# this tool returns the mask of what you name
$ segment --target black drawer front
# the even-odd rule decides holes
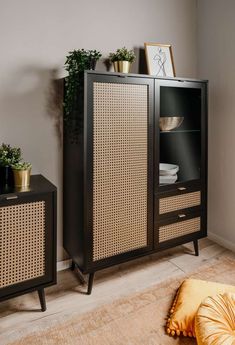
[[[161,247],[167,244],[172,243],[172,245],[179,243],[182,240],[186,239],[189,241],[203,236],[206,232],[206,220],[204,212],[189,212],[188,213],[184,212],[180,213],[176,216],[160,221],[155,224],[155,247]]]
[[[202,189],[203,183],[200,179],[199,180],[195,180],[178,183],[178,182],[173,184],[163,185],[160,186],[158,190],[157,194],[162,195],[167,195],[165,196],[173,195],[182,194],[190,192],[195,190],[199,190]]]

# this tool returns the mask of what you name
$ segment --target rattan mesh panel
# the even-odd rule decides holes
[[[101,83],[95,82],[94,87],[94,115],[93,123],[94,127],[93,148],[93,241],[93,257],[94,261],[130,251],[147,245],[147,161],[148,119],[148,87],[144,85]]]
[[[159,201],[159,214],[163,214],[174,211],[191,207],[197,206],[201,204],[201,194],[200,190],[195,192],[189,193],[163,198],[162,197]]]
[[[160,243],[166,241],[188,234],[193,233],[200,231],[201,223],[200,225],[201,221],[200,217],[196,217],[196,218],[189,219],[184,221],[171,224],[163,226],[159,228],[159,241]]]
[[[45,201],[39,201],[15,205],[13,206],[0,207],[0,262],[1,266],[0,275],[0,288],[25,281],[26,280],[45,275]]]

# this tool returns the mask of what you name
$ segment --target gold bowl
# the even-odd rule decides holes
[[[184,119],[184,117],[179,117],[173,116],[175,117],[160,117],[159,122],[159,126],[161,131],[169,131],[178,128],[182,123]]]

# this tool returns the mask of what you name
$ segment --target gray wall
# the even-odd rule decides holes
[[[209,172],[209,232],[211,238],[230,248],[235,250],[235,140],[235,47],[234,43],[235,23],[235,0],[198,0],[198,67],[199,77],[208,78],[210,83],[209,92]]]
[[[71,50],[80,48],[101,50],[104,55],[125,45],[129,48],[143,47],[143,42],[159,42],[172,44],[177,76],[196,77],[196,0],[121,0],[117,1],[109,0],[90,1],[72,0],[68,1],[62,0],[36,0],[6,1],[0,0],[0,32],[1,38],[0,73],[0,141],[21,147],[24,153],[24,158],[33,163],[33,173],[42,173],[58,186],[59,195],[58,214],[58,260],[63,259],[64,255],[62,245],[62,154],[58,118],[58,111],[54,105],[56,98],[52,91],[50,80],[55,75],[55,71],[63,66],[67,52]],[[227,166],[227,173],[231,180],[232,174]],[[105,69],[101,62],[97,69]],[[222,104],[217,117],[221,116]],[[221,137],[217,128],[218,141]],[[222,166],[217,173],[222,174]],[[224,151],[221,146],[220,156]],[[138,71],[135,65],[133,71]],[[213,193],[216,198],[218,193]]]

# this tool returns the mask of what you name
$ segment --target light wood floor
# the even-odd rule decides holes
[[[169,278],[175,276],[180,277],[195,270],[200,266],[217,261],[218,257],[227,256],[235,258],[235,254],[214,243],[207,239],[202,239],[200,242],[200,256],[195,258],[192,244],[181,246],[156,254],[129,262],[124,264],[100,271],[96,273],[92,295],[88,296],[84,294],[86,287],[81,285],[75,273],[67,270],[58,273],[58,285],[46,289],[47,311],[43,313],[39,311],[39,304],[37,293],[32,293],[2,302],[0,305],[0,344],[5,345],[12,341],[29,333],[50,327],[60,321],[66,320],[71,317],[91,310],[105,303],[108,303],[116,299],[152,286]]]

